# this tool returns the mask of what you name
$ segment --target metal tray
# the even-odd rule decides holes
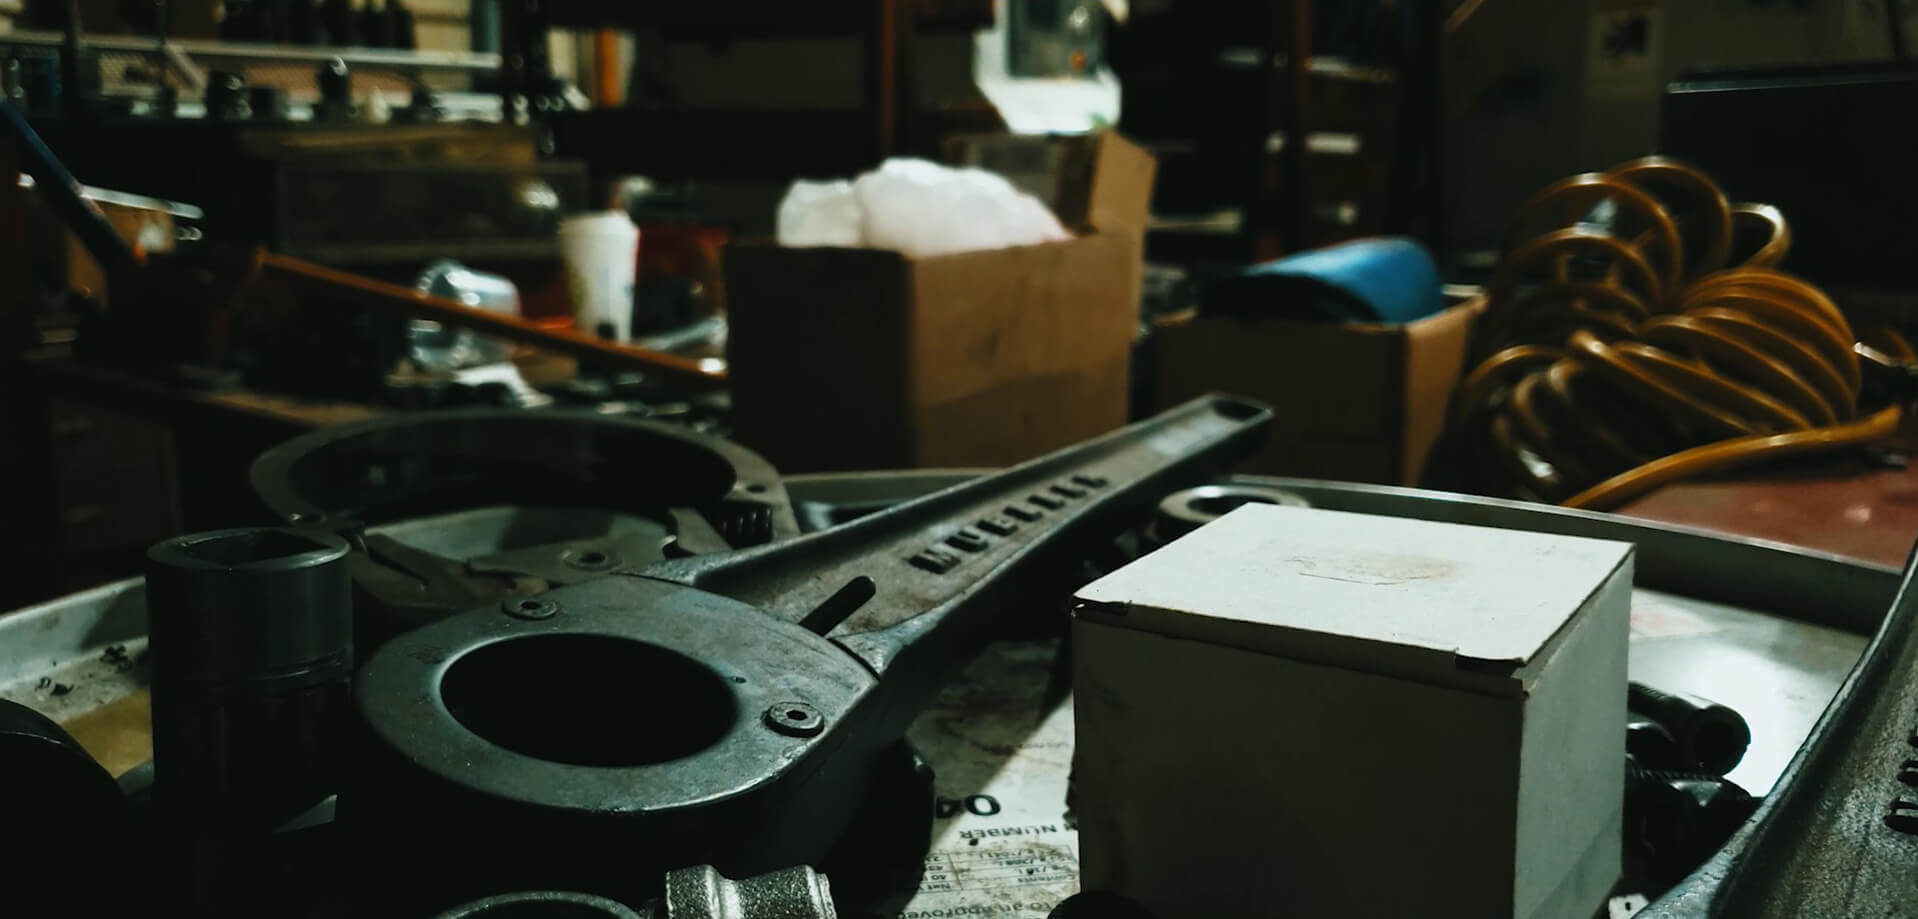
[[[1751,749],[1730,778],[1760,794],[1784,776],[1890,608],[1901,581],[1894,569],[1776,544],[1619,517],[1415,490],[1242,476],[1236,480],[1287,487],[1322,508],[1630,541],[1639,547],[1629,666],[1633,679],[1716,698],[1746,714],[1752,729]],[[1076,835],[1065,806],[1072,734],[1070,705],[1053,665],[1054,645],[1048,641],[1007,641],[980,658],[922,714],[908,733],[936,774],[939,815],[922,890],[900,915],[905,919],[978,914],[1038,918],[1077,887]],[[137,578],[103,586],[0,617],[0,697],[24,703],[60,721],[116,775],[147,759],[144,587]],[[979,474],[972,470],[789,476],[787,487],[802,523],[821,525],[934,491]],[[1629,915],[1643,900],[1614,902],[1613,915]]]

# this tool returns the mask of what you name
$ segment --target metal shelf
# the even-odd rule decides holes
[[[874,5],[870,2],[798,3],[787,0],[717,0],[694,4],[637,3],[627,0],[546,0],[541,11],[550,25],[582,27],[619,26],[656,29],[668,33],[726,36],[813,37],[862,32],[874,21]],[[914,17],[915,27],[921,31],[966,30],[989,27],[992,21],[992,5],[984,0],[915,0],[907,5]]]
[[[268,63],[319,63],[337,57],[354,68],[477,73],[492,73],[500,68],[500,56],[495,53],[425,51],[348,47],[294,46],[267,43],[170,39],[164,44],[170,53],[184,54],[190,59]],[[155,54],[161,45],[153,38],[118,35],[89,35],[82,40],[88,49],[118,53]],[[64,47],[65,36],[58,32],[23,30],[0,34],[0,46]]]

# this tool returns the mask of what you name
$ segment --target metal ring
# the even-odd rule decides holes
[[[1175,492],[1161,501],[1149,537],[1154,544],[1162,545],[1180,537],[1246,504],[1266,504],[1295,507],[1311,507],[1310,502],[1294,492],[1270,486],[1243,484],[1216,484],[1196,487]]]
[[[438,914],[434,919],[484,919],[547,915],[586,919],[596,916],[606,919],[640,919],[639,914],[622,904],[606,898],[583,893],[552,891],[533,891],[498,895],[468,903]]]

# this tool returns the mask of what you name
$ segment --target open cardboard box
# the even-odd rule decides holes
[[[1042,141],[1058,146],[1054,210],[1076,237],[1061,242],[916,259],[885,250],[781,247],[768,240],[731,246],[724,253],[730,322],[728,357],[736,438],[790,472],[949,466],[993,466],[1015,463],[1122,426],[1127,421],[1129,361],[1139,311],[1144,233],[1155,168],[1152,155],[1112,132]]]
[[[1265,449],[1239,467],[1244,472],[1415,486],[1444,429],[1451,396],[1463,369],[1471,326],[1483,307],[1476,299],[1406,324],[1350,323],[1198,316],[1164,322],[1154,331],[1158,398],[1163,405],[1174,405],[1206,392],[1228,391],[1264,401],[1275,408],[1273,433]]]

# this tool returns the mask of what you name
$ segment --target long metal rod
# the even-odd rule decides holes
[[[77,235],[88,251],[111,274],[129,270],[143,262],[140,254],[122,238],[87,196],[84,188],[47,146],[22,113],[7,100],[0,99],[0,143],[6,142],[7,135],[13,134],[21,158],[20,171],[35,179],[49,207]]]
[[[638,370],[680,383],[711,387],[725,383],[724,363],[713,359],[698,359],[640,348],[596,338],[573,331],[541,328],[521,319],[471,307],[404,286],[384,282],[283,255],[261,251],[254,256],[261,278],[285,282],[311,291],[342,296],[366,308],[399,316],[432,320],[564,354],[605,367]]]

